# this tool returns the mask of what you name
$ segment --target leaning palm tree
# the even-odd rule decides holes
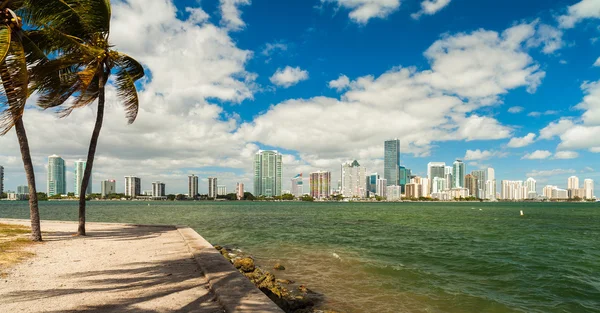
[[[91,175],[98,141],[104,117],[105,103],[105,87],[111,74],[116,73],[114,86],[117,90],[117,96],[124,106],[129,124],[134,122],[137,116],[139,103],[135,82],[144,76],[144,68],[133,58],[125,54],[115,51],[109,43],[111,9],[109,0],[86,0],[90,6],[77,9],[82,19],[83,29],[64,29],[59,32],[53,32],[47,35],[53,43],[63,48],[59,56],[34,69],[34,76],[37,83],[36,88],[40,95],[38,105],[44,108],[49,108],[64,104],[58,112],[61,117],[68,116],[74,109],[88,106],[97,100],[98,105],[95,125],[90,142],[84,174],[80,187],[79,202],[79,220],[78,235],[85,236],[86,193]],[[91,14],[94,19],[87,19]]]

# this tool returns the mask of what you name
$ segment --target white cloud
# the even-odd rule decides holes
[[[502,152],[498,151],[486,150],[475,149],[477,150],[467,150],[465,155],[463,159],[466,160],[472,161],[487,160],[493,157],[504,157],[508,155],[507,153]]]
[[[306,80],[309,78],[309,74],[307,70],[303,70],[299,67],[293,67],[287,66],[283,69],[279,68],[273,75],[270,80],[273,84],[287,88],[297,84],[298,82]]]
[[[579,155],[580,154],[574,151],[559,151],[555,153],[554,158],[557,159],[573,159],[578,157]]]
[[[246,25],[244,21],[241,18],[241,12],[239,6],[252,4],[250,0],[220,0],[221,23],[227,30],[236,31],[243,29]]]
[[[522,157],[522,159],[535,160],[546,159],[553,155],[552,154],[550,151],[544,150],[536,150],[535,152],[529,153]]]
[[[509,137],[511,133],[511,128],[501,125],[498,121],[493,118],[475,115],[471,115],[469,118],[463,119],[457,119],[459,126],[457,133],[461,135],[461,137],[468,141],[490,139],[501,139]]]
[[[541,130],[540,129],[540,134],[539,138],[548,140],[552,139],[556,136],[558,136],[562,134],[574,126],[573,120],[566,118],[562,118],[557,122],[552,122],[547,126]]]
[[[562,28],[573,28],[576,24],[582,20],[590,18],[600,18],[600,1],[594,0],[583,0],[567,8],[567,14],[563,15],[558,18],[559,23]]]
[[[533,23],[537,25],[536,35],[528,40],[528,46],[532,47],[536,47],[543,46],[542,52],[546,54],[551,54],[558,50],[562,48],[565,44],[562,39],[563,33],[562,31],[552,26],[546,24],[542,24],[537,21]]]
[[[560,113],[559,111],[553,110],[548,110],[544,112],[538,112],[536,111],[528,113],[528,116],[533,117],[539,117],[543,115],[547,115],[545,116],[552,115],[556,115]]]
[[[416,19],[420,18],[423,14],[428,15],[432,15],[443,9],[445,7],[450,4],[451,0],[423,0],[421,3],[421,10],[418,12],[411,15],[412,18]]]
[[[600,67],[600,57],[594,62],[593,66],[596,67]]]
[[[570,174],[576,173],[576,171],[572,169],[555,169],[551,170],[534,170],[531,172],[527,173],[527,176],[532,177],[551,177],[559,175]]]
[[[513,113],[514,114],[522,112],[524,109],[523,107],[519,106],[513,106],[515,107],[510,107],[508,110],[509,113]]]
[[[598,136],[600,129],[600,81],[595,82],[584,82],[581,87],[585,95],[582,102],[575,106],[576,109],[584,110],[580,121],[576,124],[572,122],[571,127],[565,129],[560,134],[561,142],[558,147],[561,150],[588,149],[593,152],[600,151],[600,136]]]
[[[277,51],[287,51],[288,49],[288,45],[282,42],[275,42],[273,43],[267,43],[261,53],[265,56],[269,56],[276,52]]]
[[[400,0],[321,0],[321,4],[328,3],[335,3],[338,7],[350,10],[349,18],[356,23],[365,25],[373,18],[385,18],[394,12],[397,11],[400,6]]]
[[[529,133],[529,134],[525,136],[520,138],[518,137],[512,138],[509,142],[507,146],[511,148],[519,148],[527,146],[533,143],[535,140],[536,135],[533,133]]]
[[[348,77],[345,75],[340,75],[338,79],[330,81],[328,84],[329,88],[335,89],[339,92],[345,89],[350,86],[350,81]]]

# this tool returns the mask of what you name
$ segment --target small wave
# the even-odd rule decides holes
[[[332,252],[332,256],[336,258],[337,259],[341,260],[341,258],[338,254],[334,252],[333,254]]]

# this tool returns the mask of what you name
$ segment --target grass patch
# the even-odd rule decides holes
[[[33,244],[30,238],[31,229],[25,226],[8,224],[0,224],[0,277],[6,275],[5,271],[10,267],[34,255],[34,254],[28,251],[25,251],[25,248]]]

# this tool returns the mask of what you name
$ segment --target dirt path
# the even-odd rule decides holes
[[[87,223],[88,237],[72,237],[77,224],[60,222],[42,222],[42,228],[45,232],[45,243],[32,248],[36,256],[8,270],[8,276],[0,281],[0,311],[5,312],[209,312],[224,312],[209,290],[207,280],[202,274],[178,231],[173,227],[154,227]],[[16,223],[9,220],[0,220],[4,223]]]

